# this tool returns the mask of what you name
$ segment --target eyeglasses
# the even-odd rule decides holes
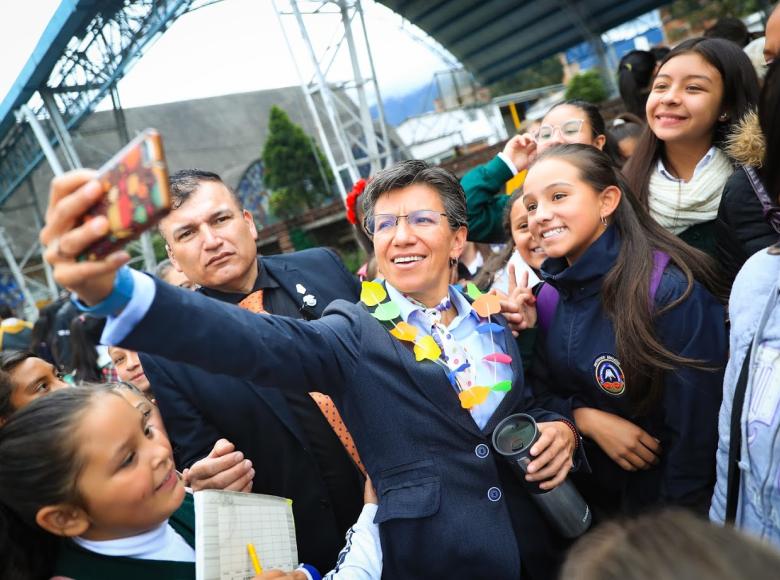
[[[561,136],[565,141],[573,138],[578,135],[584,122],[584,119],[574,119],[565,122],[561,125],[542,125],[539,129],[536,136],[538,141],[545,142],[552,139],[556,130],[560,132]]]
[[[364,226],[369,235],[377,235],[390,233],[395,229],[400,219],[405,218],[409,226],[415,229],[422,229],[436,226],[440,224],[442,216],[446,217],[447,214],[434,211],[435,210],[417,210],[405,215],[383,214],[376,214],[373,216],[366,217]]]

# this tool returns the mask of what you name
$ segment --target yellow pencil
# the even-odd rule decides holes
[[[263,571],[258,557],[255,549],[252,543],[247,543],[247,549],[249,553],[253,566],[256,575],[260,575]]]

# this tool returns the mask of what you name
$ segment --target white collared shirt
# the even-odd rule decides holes
[[[98,541],[89,540],[79,537],[72,538],[76,544],[89,551],[107,556],[123,557],[146,560],[187,562],[195,562],[195,551],[169,524],[167,520],[148,532],[126,538]]]
[[[691,180],[695,179],[696,175],[711,161],[715,154],[716,146],[712,146],[699,161],[695,167]],[[675,176],[667,170],[660,156],[657,163],[657,170],[660,175],[673,182],[685,182],[685,180]]]

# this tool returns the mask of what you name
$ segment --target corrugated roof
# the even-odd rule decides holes
[[[573,15],[579,13],[590,31],[599,34],[669,2],[662,0],[555,0],[541,1],[491,0],[377,0],[382,4],[400,14],[427,33],[448,50],[486,86],[518,72],[526,67],[586,40],[586,32]]]

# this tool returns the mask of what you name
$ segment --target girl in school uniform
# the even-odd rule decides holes
[[[748,57],[736,44],[726,40],[697,38],[682,42],[664,58],[652,83],[646,106],[647,127],[638,142],[632,156],[623,169],[628,184],[659,224],[689,244],[712,255],[716,255],[716,218],[726,182],[734,171],[733,163],[722,149],[728,136],[746,113],[756,106],[759,93],[758,79]]]
[[[195,521],[192,497],[176,473],[169,440],[149,425],[148,415],[140,411],[109,386],[66,388],[34,401],[12,415],[0,431],[0,543],[3,547],[0,576],[8,580],[49,578],[53,576],[75,579],[139,579],[189,580],[195,578]],[[319,574],[308,566],[303,576],[319,579]]]
[[[540,128],[533,134],[527,133],[512,137],[498,155],[488,163],[474,168],[464,175],[461,181],[466,196],[468,224],[468,239],[475,242],[502,243],[506,242],[506,234],[503,226],[504,214],[508,198],[503,192],[505,184],[517,174],[526,170],[536,155],[553,146],[566,143],[583,143],[605,151],[617,162],[619,156],[616,146],[608,136],[604,119],[596,106],[582,100],[568,100],[553,106],[542,119]]]
[[[541,325],[529,381],[546,406],[572,414],[584,439],[592,473],[574,476],[596,515],[635,512],[653,505],[674,503],[706,513],[714,481],[714,457],[724,364],[727,356],[727,337],[722,306],[711,292],[717,285],[711,260],[660,227],[639,203],[607,156],[590,146],[563,145],[544,152],[529,171],[521,200],[528,214],[528,229],[548,256],[541,268],[542,279],[557,291],[557,302],[547,326]]]
[[[606,151],[614,161],[618,161],[619,153],[615,143],[608,137],[603,117],[595,105],[581,100],[567,100],[553,106],[542,119],[540,127],[536,132],[513,136],[506,144],[503,150],[492,160],[467,172],[461,180],[467,200],[468,240],[477,242],[504,243],[509,239],[507,222],[509,218],[510,196],[503,195],[504,187],[511,179],[515,185],[516,176],[525,172],[537,154],[556,145],[566,143],[582,143]],[[509,287],[519,280],[508,272],[512,266],[518,275],[527,275],[532,285],[539,283],[532,263],[539,260],[526,260],[519,248],[516,253],[509,243],[503,250],[489,258],[473,282],[484,291],[495,289],[506,295]]]

